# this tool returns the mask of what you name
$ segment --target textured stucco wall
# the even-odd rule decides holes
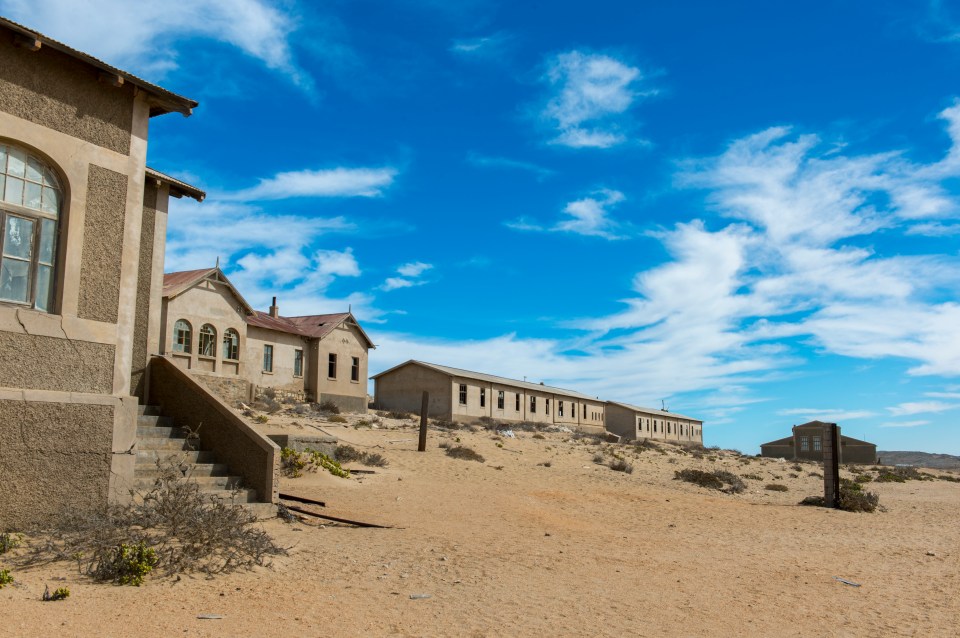
[[[161,406],[164,414],[173,418],[177,426],[198,429],[202,449],[213,450],[218,461],[228,465],[231,473],[242,477],[244,487],[256,489],[261,502],[278,502],[280,449],[271,441],[252,428],[227,405],[188,373],[180,369],[171,361],[162,357],[153,357],[150,363],[149,395],[151,404]]]
[[[428,416],[432,418],[451,419],[451,397],[448,377],[436,371],[411,363],[375,379],[375,409],[385,410],[404,411],[419,414],[421,410],[423,390],[429,392]]]
[[[238,403],[246,403],[250,402],[250,383],[245,379],[234,377],[219,376],[211,374],[203,374],[192,371],[191,373],[193,377],[231,406],[237,406]]]
[[[294,350],[304,350],[304,367],[308,369],[307,358],[309,354],[308,343],[300,336],[247,325],[245,345],[241,352],[246,378],[259,387],[269,387],[300,392],[306,389],[304,376],[294,376]],[[273,345],[273,372],[267,372],[263,370],[264,345]],[[326,374],[325,361],[319,362],[320,374]]]
[[[322,393],[317,398],[317,402],[321,403],[326,402],[333,402],[342,412],[355,413],[366,413],[368,408],[366,394],[362,397],[327,393]]]
[[[3,494],[0,500],[0,530],[21,529],[48,522],[64,509],[94,509],[103,507],[108,503],[114,422],[114,407],[106,405],[54,403],[0,400],[0,475],[3,481]]]
[[[0,387],[108,394],[112,393],[115,349],[114,345],[18,333],[0,331]]]
[[[131,369],[131,394],[144,398],[144,379],[148,356],[151,350],[156,349],[158,344],[149,344],[149,331],[153,258],[154,236],[157,212],[156,208],[158,191],[155,185],[146,185],[144,193],[141,238],[141,249],[139,255],[132,364]]]
[[[622,437],[626,440],[633,440],[637,438],[638,434],[637,420],[638,416],[634,411],[618,405],[612,404],[607,404],[605,417],[606,421],[605,426],[607,431],[614,433]]]
[[[345,401],[344,405],[362,406],[365,410],[367,391],[368,367],[368,351],[366,343],[357,329],[343,323],[319,341],[317,365],[315,371],[316,379],[308,379],[307,386],[316,388],[316,395],[335,397],[353,397],[354,401]],[[328,376],[329,354],[337,354],[337,373],[335,379]],[[359,359],[359,372],[357,381],[351,381],[352,357]],[[359,411],[354,408],[349,411]],[[312,367],[308,370],[313,371]]]
[[[127,176],[102,167],[91,164],[89,170],[87,203],[84,225],[84,244],[82,249],[78,317],[117,324],[120,292],[121,266],[127,193]]]
[[[117,88],[98,81],[98,74],[96,70],[75,59],[46,47],[34,52],[14,46],[12,35],[4,29],[0,38],[0,109],[21,118],[47,127],[122,154],[129,154],[134,102],[134,87],[127,85]]]

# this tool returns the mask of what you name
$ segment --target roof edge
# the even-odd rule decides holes
[[[179,199],[185,195],[201,203],[206,198],[206,192],[187,183],[147,166],[146,169],[146,176],[155,180],[158,184],[167,184],[170,188],[170,194]]]

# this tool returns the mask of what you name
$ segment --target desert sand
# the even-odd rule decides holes
[[[866,485],[879,494],[883,512],[858,514],[796,505],[803,496],[823,494],[816,466],[766,459],[740,459],[736,454],[709,450],[699,459],[670,446],[637,452],[562,433],[515,432],[515,439],[486,430],[430,431],[427,452],[417,453],[416,422],[381,419],[376,429],[326,422],[322,417],[287,414],[256,426],[266,432],[329,433],[359,449],[382,453],[390,465],[345,480],[323,472],[283,479],[282,491],[326,501],[326,514],[393,526],[389,529],[365,529],[314,520],[290,523],[275,519],[261,523],[290,552],[267,567],[211,578],[187,574],[178,579],[151,575],[142,587],[96,584],[69,563],[15,570],[16,584],[0,590],[0,615],[5,636],[495,636],[514,635],[666,636],[958,636],[960,625],[960,484],[938,480]],[[674,480],[674,471],[686,467],[756,474],[743,494],[726,494]],[[592,462],[599,449],[620,450],[634,466],[631,475]],[[484,463],[448,458],[439,443],[457,441],[485,456]],[[62,602],[41,602],[44,587],[68,586],[72,595]],[[766,483],[786,484],[787,492],[767,491]],[[223,618],[197,619],[207,613]]]

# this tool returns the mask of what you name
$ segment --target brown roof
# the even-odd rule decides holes
[[[82,52],[20,24],[0,16],[0,25],[33,41],[80,60],[100,70],[119,77],[123,80],[147,92],[151,97],[150,117],[171,112],[178,112],[188,117],[197,106],[198,102],[181,96],[115,67],[86,53]]]
[[[351,312],[289,317],[273,317],[267,313],[255,311],[246,318],[248,325],[311,338],[321,339],[329,334],[338,326],[348,320],[352,320],[351,325],[355,326],[372,349],[376,347],[356,321]]]
[[[206,196],[205,192],[187,183],[172,177],[149,167],[146,167],[146,176],[159,182],[167,184],[170,188],[170,194],[178,199],[184,195],[186,195],[202,203]]]
[[[214,267],[209,269],[204,269],[166,273],[164,275],[162,297],[173,297],[178,295],[216,270]]]

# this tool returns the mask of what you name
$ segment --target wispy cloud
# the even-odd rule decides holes
[[[530,172],[536,175],[538,179],[544,179],[554,174],[553,170],[538,165],[530,162],[501,157],[487,156],[472,152],[467,155],[467,162],[474,166],[484,168],[496,168],[525,171]]]
[[[948,403],[940,401],[923,401],[919,402],[905,402],[895,406],[886,408],[893,416],[907,416],[916,414],[939,413],[955,409],[960,408],[960,403]]]
[[[927,425],[931,422],[930,421],[924,420],[913,420],[909,421],[897,421],[881,423],[878,427],[885,428],[909,428]]]
[[[626,199],[622,192],[608,189],[602,189],[591,193],[591,196],[569,202],[563,209],[563,217],[549,227],[527,217],[521,217],[504,223],[509,228],[521,231],[545,231],[569,233],[592,237],[598,237],[609,240],[625,239],[626,235],[621,232],[621,224],[609,217],[609,210]]]
[[[490,35],[458,39],[453,40],[449,48],[451,52],[464,57],[473,58],[493,58],[503,56],[512,39],[509,33],[501,31]]]
[[[776,413],[782,416],[798,416],[806,419],[830,422],[838,422],[866,418],[876,416],[875,412],[867,410],[822,409],[795,408],[797,409],[790,409],[780,410]]]
[[[572,50],[549,59],[543,81],[553,89],[554,93],[540,112],[540,117],[554,128],[556,135],[550,143],[575,148],[609,148],[627,142],[632,129],[626,115],[639,98],[654,94],[655,90],[643,85],[646,78],[640,69],[608,55]]]
[[[420,277],[426,272],[432,269],[434,265],[418,261],[404,264],[397,268],[398,277],[388,277],[379,288],[384,291],[390,291],[398,289],[419,286],[428,282]]]
[[[285,9],[287,5],[254,0],[195,0],[179,3],[173,7],[164,3],[132,2],[125,0],[91,0],[81,3],[64,0],[5,0],[2,4],[5,13],[79,49],[96,55],[116,65],[157,79],[179,66],[177,45],[187,38],[200,37],[232,45],[270,68],[285,74],[298,84],[309,87],[312,81],[296,66],[290,44],[290,37],[297,27],[296,17]]]
[[[338,167],[330,169],[313,170],[309,169],[279,173],[270,178],[261,179],[256,186],[246,189],[220,194],[219,199],[244,202],[284,199],[296,197],[379,197],[392,184],[398,172],[394,167],[372,168],[354,168]]]
[[[917,235],[933,237],[944,237],[960,235],[960,223],[927,222],[909,226],[906,230],[906,234],[911,235]]]

